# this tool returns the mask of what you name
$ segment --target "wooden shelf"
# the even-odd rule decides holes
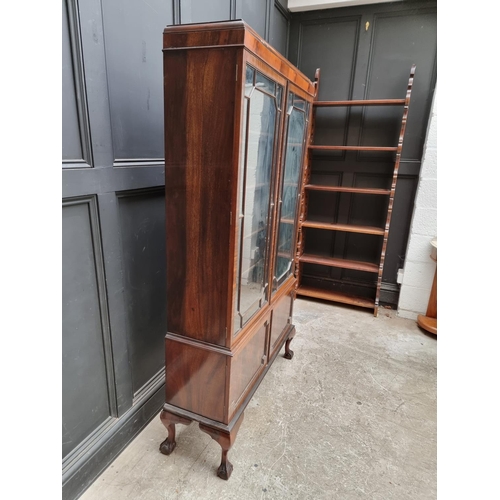
[[[311,145],[307,147],[311,150],[318,150],[333,151],[335,150],[354,151],[398,151],[398,147],[390,147],[368,146],[341,146],[335,145],[337,146],[325,145]]]
[[[374,300],[349,295],[341,293],[304,286],[300,286],[296,291],[297,295],[310,297],[324,300],[337,302],[354,305],[356,306],[373,309],[375,308],[375,304]]]
[[[322,257],[304,253],[304,254],[299,257],[299,261],[302,262],[321,265],[346,269],[376,273],[379,271],[379,265],[371,263],[351,260],[327,257]]]
[[[322,222],[310,221],[302,221],[302,227],[306,227],[320,229],[341,231],[357,233],[366,234],[380,235],[384,235],[384,230],[383,228],[368,226],[351,225],[347,224],[338,224]]]
[[[385,195],[391,195],[391,189],[367,188],[343,187],[337,186],[329,186],[323,185],[307,184],[304,189],[312,190],[333,192],[354,193],[362,194]]]
[[[316,101],[312,104],[317,107],[327,107],[350,106],[356,106],[389,105],[404,105],[406,101],[405,99],[377,99],[373,100],[359,100],[337,101]]]

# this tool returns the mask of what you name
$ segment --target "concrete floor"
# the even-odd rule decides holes
[[[381,309],[378,318],[374,318],[370,311],[300,299],[295,301],[294,316],[297,332],[291,346],[296,356],[290,361],[278,357],[247,408],[236,442],[229,454],[234,470],[229,482],[215,476],[220,460],[220,446],[194,424],[187,426],[177,425],[177,449],[168,458],[157,450],[167,434],[159,419],[155,418],[83,495],[81,500],[234,499],[322,499],[419,500],[436,498],[436,411],[437,339],[419,329],[414,321],[398,318],[394,311]]]

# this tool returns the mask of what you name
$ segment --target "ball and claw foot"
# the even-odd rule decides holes
[[[221,446],[221,462],[217,470],[217,476],[224,480],[228,480],[232,474],[233,466],[228,459],[228,453],[234,442],[243,418],[244,413],[242,413],[232,427],[230,431],[221,430],[202,423],[199,424],[199,429],[205,432]]]
[[[233,465],[227,459],[226,463],[221,463],[217,471],[217,476],[222,479],[227,480],[229,479],[232,473],[233,469]]]
[[[176,442],[174,441],[169,441],[169,438],[168,438],[160,444],[160,448],[159,449],[162,454],[166,455],[170,455],[174,450],[176,446]]]
[[[285,345],[285,353],[284,355],[285,359],[291,360],[293,358],[294,354],[294,353],[290,348],[289,346],[292,339],[293,338],[288,338]]]
[[[176,432],[175,425],[180,424],[189,425],[191,422],[191,420],[181,416],[173,414],[163,409],[160,415],[161,420],[168,432],[168,436],[166,440],[161,443],[159,449],[161,453],[165,455],[169,455],[173,452],[176,447],[176,440],[175,442]]]

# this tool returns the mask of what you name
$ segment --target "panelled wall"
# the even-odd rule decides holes
[[[411,64],[417,64],[394,204],[381,290],[381,303],[397,306],[399,291],[397,272],[403,266],[431,104],[436,81],[436,1],[406,1],[297,13],[293,13],[288,58],[312,79],[317,67],[321,68],[319,100],[405,98]],[[399,134],[402,111],[400,107],[324,108],[317,110],[314,143],[322,145],[396,146]],[[335,151],[315,154],[312,169],[312,183],[319,184],[364,187],[390,187],[394,163],[392,153]],[[385,199],[376,196],[352,195],[315,191],[309,195],[309,219],[383,227],[385,223]],[[381,244],[380,237],[315,229],[307,229],[306,246],[311,253],[371,262],[376,260]],[[305,263],[302,284],[343,291],[362,296],[367,295],[369,286],[375,287],[375,278],[359,271],[345,270]],[[374,285],[366,284],[370,278]]]
[[[62,65],[63,73],[62,146],[63,292],[62,343],[63,413],[62,417],[63,495],[66,500],[78,497],[84,490],[159,410],[164,400],[164,336],[167,330],[165,311],[165,222],[163,141],[162,32],[166,25],[242,18],[286,56],[290,20],[285,1],[259,0],[151,0],[147,2],[112,0],[64,0],[62,4]]]

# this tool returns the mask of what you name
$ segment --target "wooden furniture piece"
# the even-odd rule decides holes
[[[299,231],[297,255],[298,283],[297,294],[300,295],[373,309],[375,317],[378,313],[382,277],[396,186],[415,70],[415,64],[411,69],[405,99],[322,101],[315,100],[313,104],[314,108],[311,123],[307,158],[302,185],[302,197],[299,221]],[[403,106],[399,139],[396,146],[328,145],[314,145],[315,110],[321,107],[351,107],[354,106]],[[391,151],[395,153],[395,158],[391,184],[385,188],[330,185],[310,183],[314,151]],[[348,220],[343,223],[336,221],[317,221],[308,219],[308,199],[316,192],[327,192],[336,193],[340,196],[379,196],[387,198],[384,226],[377,227],[353,224]],[[376,259],[369,262],[347,259],[340,255],[331,256],[327,248],[322,256],[308,252],[306,242],[307,228],[367,235],[380,239],[380,251]],[[302,282],[303,267],[304,263],[320,265],[365,272],[374,277],[368,283],[374,294],[370,297],[357,297],[341,291],[333,291],[305,285]],[[319,86],[319,71],[316,76]]]
[[[222,459],[217,476],[228,480],[233,469],[227,457],[242,421],[245,408],[284,344],[286,358],[291,360],[290,342],[296,332],[291,318],[296,284],[294,272],[300,189],[308,125],[316,86],[241,21],[172,26],[164,30],[165,167],[167,266],[166,400],[160,418],[168,430],[168,437],[160,446],[161,453],[169,455],[175,447],[175,425],[194,421],[222,447]]]
[[[425,315],[418,315],[417,320],[417,324],[428,332],[437,335],[437,268],[436,266],[431,291],[429,298],[427,310]],[[437,262],[437,238],[431,242],[434,251],[431,254],[431,259]]]

